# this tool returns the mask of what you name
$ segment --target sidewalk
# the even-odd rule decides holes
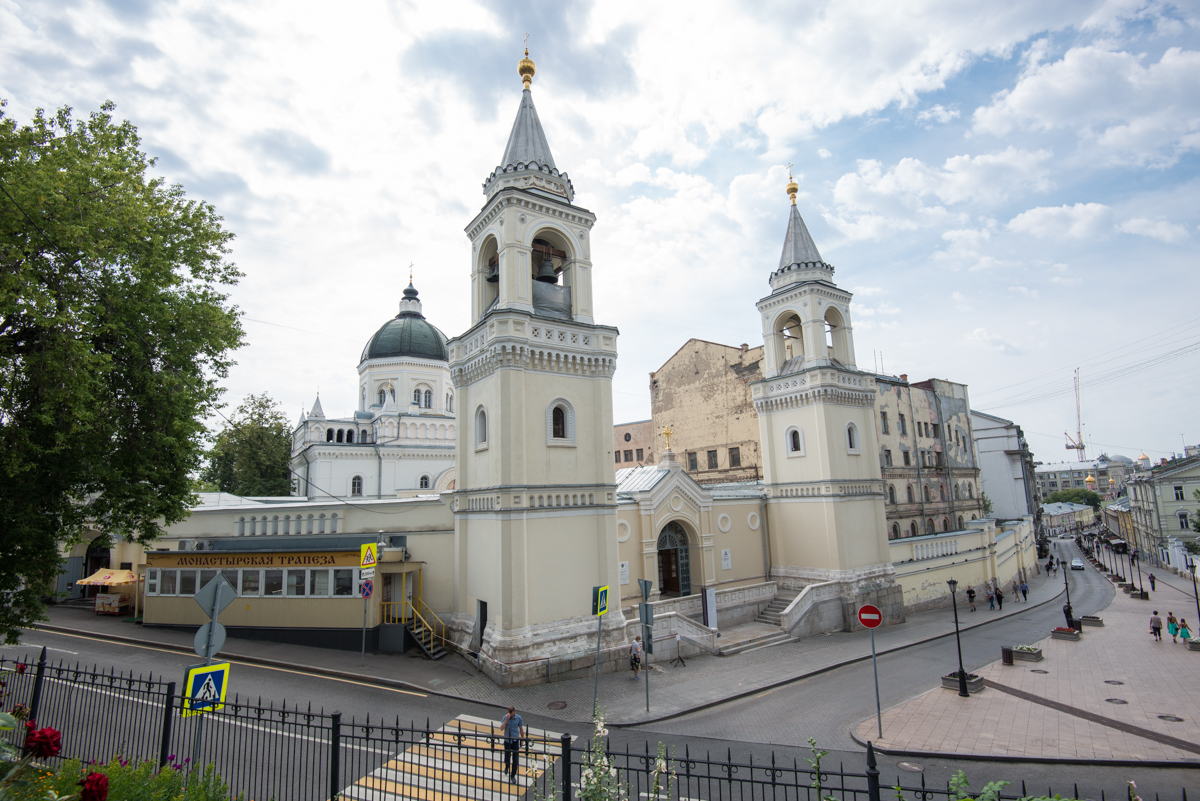
[[[645,686],[625,671],[600,675],[599,697],[610,725],[635,725],[677,716],[870,658],[870,634],[864,630],[806,637],[798,641],[724,657],[704,655],[687,659],[686,667],[671,667],[650,657],[651,713],[645,711]],[[225,659],[384,685],[506,707],[510,704],[569,722],[590,720],[594,679],[590,677],[534,686],[506,689],[497,687],[465,658],[454,654],[435,663],[413,655],[367,654],[364,669],[358,653],[230,638],[221,656]],[[193,636],[185,632],[151,629],[77,609],[52,608],[45,630],[191,652]],[[943,609],[909,615],[906,623],[876,630],[876,648],[880,654],[909,647],[954,633],[949,611]],[[1026,612],[1029,608],[1057,599],[1062,591],[1062,580],[1050,581],[1042,574],[1031,576],[1029,602],[1006,601],[1004,611],[990,610],[977,600],[978,612],[970,614],[962,597],[959,609],[962,631]]]
[[[1118,591],[1111,605],[1102,613],[1104,627],[1085,627],[1081,642],[1047,639],[1033,644],[1043,648],[1044,659],[1036,663],[1018,661],[1009,667],[997,661],[978,671],[985,681],[985,689],[965,700],[954,691],[940,687],[883,712],[883,738],[878,739],[874,716],[856,725],[853,735],[861,742],[871,740],[883,752],[910,755],[976,757],[1007,756],[1047,760],[1200,761],[1200,685],[1193,680],[1200,665],[1200,654],[1170,641],[1156,642],[1149,633],[1148,619],[1155,608],[1164,619],[1168,608],[1160,598],[1142,602]]]

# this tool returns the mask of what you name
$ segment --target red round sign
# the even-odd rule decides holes
[[[876,606],[867,604],[862,606],[858,611],[857,616],[860,624],[869,629],[879,627],[882,623],[882,613]]]

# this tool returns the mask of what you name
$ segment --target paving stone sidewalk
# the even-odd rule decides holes
[[[1038,758],[1167,761],[1200,761],[1200,685],[1194,680],[1200,667],[1200,654],[1170,640],[1156,642],[1149,632],[1149,617],[1156,608],[1164,619],[1168,608],[1157,599],[1143,601],[1118,592],[1111,605],[1101,613],[1104,627],[1085,626],[1080,642],[1046,639],[1034,644],[1043,648],[1044,660],[1034,663],[1018,661],[1009,667],[997,661],[977,672],[990,684],[977,695],[964,699],[954,691],[940,687],[883,712],[883,737],[878,739],[874,716],[855,727],[856,740],[871,740],[884,750],[933,754],[1022,756]]]
[[[686,667],[673,667],[650,660],[653,665],[649,680],[651,709],[647,713],[644,682],[633,680],[627,670],[600,676],[599,703],[611,725],[634,725],[672,717],[735,698],[764,691],[771,687],[870,656],[870,635],[865,630],[807,637],[797,641],[725,657],[706,655],[686,659]],[[587,720],[591,710],[594,681],[592,677],[504,690],[482,676],[447,689],[447,694],[495,704],[510,704],[563,720]],[[882,628],[876,631],[876,647],[879,654],[954,633],[952,619],[946,609],[910,614],[904,624]],[[1051,580],[1044,574],[1031,576],[1029,601],[1006,601],[1004,611],[987,609],[986,597],[977,602],[978,612],[968,612],[964,597],[960,597],[959,611],[964,630],[1025,612],[1029,607],[1055,599],[1063,591],[1061,577]],[[557,710],[548,707],[562,703],[567,705]]]

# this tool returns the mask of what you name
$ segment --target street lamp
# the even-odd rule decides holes
[[[1073,628],[1073,608],[1071,604],[1069,592],[1069,583],[1068,579],[1069,569],[1063,570],[1064,578],[1064,584],[1066,592],[1066,603],[1063,610],[1067,621],[1067,628]]]
[[[1136,567],[1138,576],[1139,593],[1142,598],[1146,598],[1140,568],[1140,560],[1141,562],[1140,554],[1136,555],[1131,554],[1131,559]]]
[[[1200,620],[1200,591],[1197,591],[1196,562],[1194,558],[1189,556],[1187,559],[1187,566],[1192,575],[1194,594],[1196,598],[1197,608],[1197,616]]]
[[[965,670],[963,666],[959,628],[959,623],[957,614],[956,591],[958,585],[957,581],[952,578],[947,581],[952,597],[952,602],[954,613],[955,632],[959,666],[958,671],[958,680],[959,688],[958,693],[960,697],[969,697],[966,674]]]

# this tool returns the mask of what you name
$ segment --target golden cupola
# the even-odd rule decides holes
[[[518,68],[518,73],[523,82],[523,86],[525,90],[529,90],[533,78],[536,73],[536,66],[534,61],[529,58],[529,52],[527,47],[524,53],[524,57],[519,61]]]

